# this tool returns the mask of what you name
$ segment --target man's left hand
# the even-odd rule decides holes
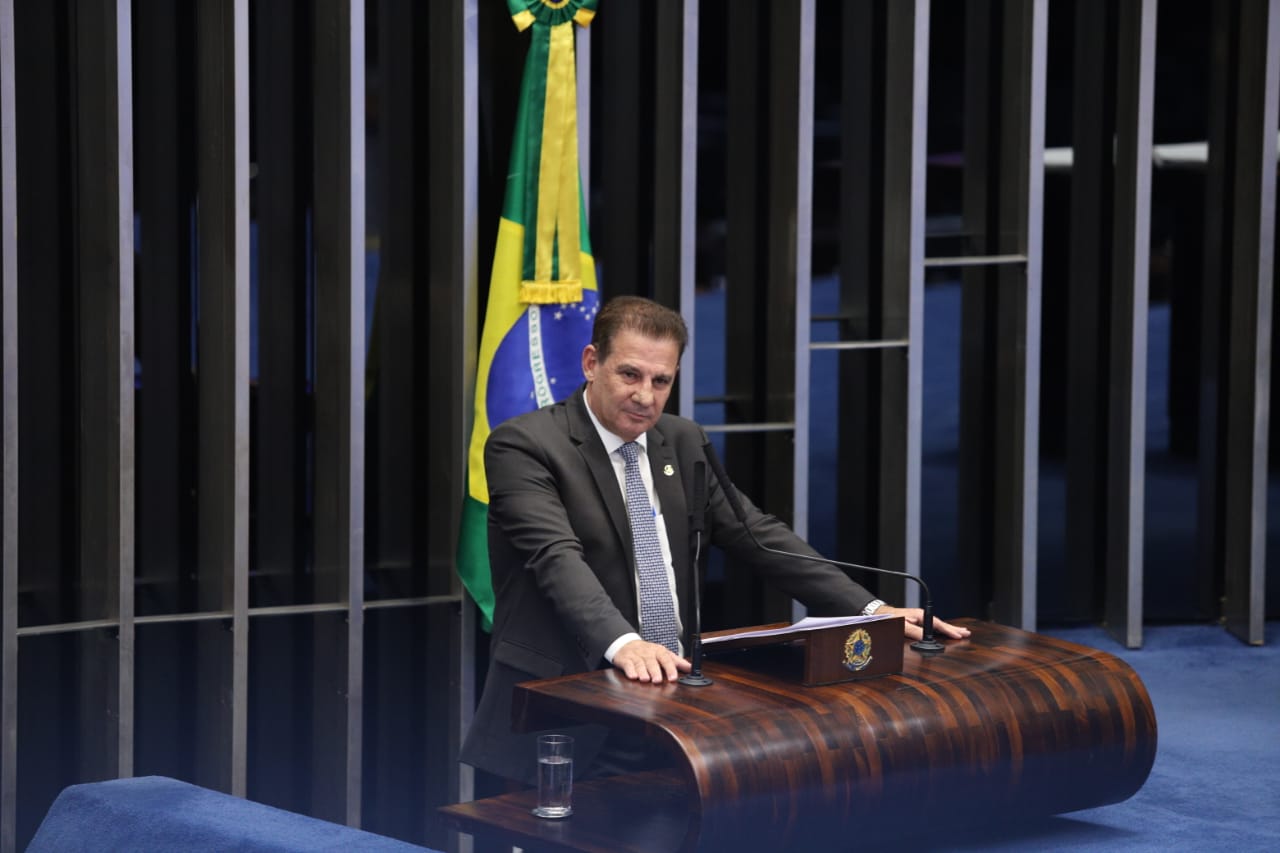
[[[923,635],[922,627],[925,613],[919,608],[898,608],[886,604],[876,609],[875,615],[891,615],[904,617],[904,632],[909,639],[916,640],[922,639]],[[955,639],[968,638],[972,632],[967,628],[955,626],[934,617],[934,629],[935,633],[948,638]]]
[[[690,672],[692,663],[668,650],[665,646],[637,639],[626,644],[614,655],[613,665],[624,672],[628,679],[644,682],[653,682],[674,681],[678,679],[680,672]]]

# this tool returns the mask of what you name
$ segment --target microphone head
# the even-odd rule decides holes
[[[692,499],[690,510],[690,529],[692,533],[702,533],[705,528],[705,516],[707,504],[706,462],[699,460],[694,463],[693,470]]]

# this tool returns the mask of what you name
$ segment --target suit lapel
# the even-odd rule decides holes
[[[593,478],[613,526],[618,535],[623,551],[629,564],[634,564],[634,552],[625,504],[613,467],[582,399],[581,388],[566,400],[569,435],[578,448]]]

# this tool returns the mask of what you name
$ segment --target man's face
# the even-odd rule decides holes
[[[650,338],[625,328],[614,336],[607,359],[601,361],[594,345],[588,345],[583,352],[582,361],[583,372],[587,381],[586,398],[591,410],[605,428],[627,441],[632,441],[656,424],[668,399],[678,367],[679,355],[675,340]]]

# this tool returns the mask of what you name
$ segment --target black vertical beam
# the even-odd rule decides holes
[[[1108,411],[1106,561],[1106,621],[1110,631],[1131,649],[1142,644],[1143,562],[1147,388],[1146,384],[1154,68],[1155,64],[1156,0],[1144,0],[1119,6],[1117,26],[1116,98],[1115,139],[1109,155],[1115,162],[1114,197],[1110,203],[1114,228],[1110,296],[1109,381],[1100,387],[1109,389]]]
[[[1230,244],[1234,211],[1231,202],[1230,168],[1234,160],[1232,149],[1235,132],[1232,122],[1236,111],[1236,64],[1232,61],[1237,52],[1239,4],[1235,3],[1215,3],[1210,10],[1210,54],[1208,92],[1208,155],[1205,178],[1203,254],[1203,270],[1199,288],[1200,345],[1198,430],[1197,559],[1197,595],[1200,611],[1221,615],[1224,509],[1223,420],[1225,393],[1222,383],[1226,353],[1226,322],[1231,259]]]
[[[79,609],[79,536],[76,465],[78,394],[74,381],[77,349],[73,270],[76,243],[71,217],[73,177],[70,39],[66,9],[54,4],[13,4],[13,32],[23,34],[9,43],[13,58],[12,124],[17,180],[0,191],[13,194],[17,215],[15,244],[23,249],[4,262],[16,264],[17,304],[21,306],[23,325],[41,333],[5,337],[4,346],[18,346],[18,402],[5,417],[17,417],[22,454],[17,503],[23,525],[17,546],[17,599],[6,598],[3,607],[17,606],[15,630],[32,625],[76,621]],[[79,747],[79,698],[76,680],[67,674],[70,656],[62,645],[50,653],[47,666],[64,715],[57,721],[63,733],[57,755],[9,751],[5,757],[22,789],[56,791],[61,778],[76,775],[75,754]],[[22,809],[27,796],[16,797],[14,821],[2,842],[12,851],[27,841],[20,836],[34,832],[34,822]],[[4,737],[17,739],[17,728],[9,728]],[[38,731],[26,731],[23,740],[38,738]],[[15,653],[27,640],[12,644]],[[19,699],[10,692],[7,702]]]
[[[72,127],[70,42],[66,8],[53,4],[15,4],[15,31],[24,35],[15,41],[15,78],[24,81],[15,92],[15,131],[21,179],[15,188],[19,213],[17,225],[19,298],[26,324],[42,329],[40,335],[22,335],[18,342],[22,381],[20,387],[19,430],[23,437],[23,476],[19,485],[24,528],[19,557],[20,621],[69,622],[79,619],[78,574],[79,523],[76,492],[77,390],[74,382],[77,344],[73,278],[74,236],[70,219],[74,181],[71,150]]]
[[[119,620],[116,646],[87,640],[82,684],[83,778],[109,778],[132,773],[134,468],[133,236],[131,34],[128,3],[110,0],[79,4],[73,13],[75,116],[75,278],[78,286],[79,453],[80,589],[82,618]]]
[[[16,828],[18,648],[18,541],[19,533],[18,452],[19,448],[18,415],[17,232],[17,200],[14,12],[12,0],[0,0],[0,384],[0,508],[0,851],[7,853],[16,850]]]
[[[197,8],[198,52],[197,88],[199,148],[198,164],[198,425],[200,437],[198,471],[198,593],[200,609],[226,613],[225,632],[204,632],[198,646],[200,707],[212,722],[198,733],[197,777],[201,784],[240,795],[245,795],[246,728],[248,532],[249,183],[248,142],[248,39],[247,0],[203,0]]]
[[[370,160],[381,168],[371,171],[369,223],[379,248],[378,278],[369,349],[366,517],[370,534],[366,542],[367,570],[380,581],[368,594],[386,598],[409,583],[428,583],[427,573],[414,570],[414,534],[427,519],[419,517],[414,488],[427,479],[415,456],[416,440],[424,436],[417,419],[423,414],[418,388],[422,351],[415,346],[415,264],[435,254],[428,248],[421,258],[417,246],[435,231],[416,215],[424,177],[418,167],[433,162],[433,152],[423,159],[416,157],[420,81],[415,66],[417,39],[439,29],[419,6],[381,1],[378,7],[378,70],[379,108],[376,142],[380,155]],[[433,48],[429,68],[447,64]],[[435,133],[426,135],[428,149],[445,125],[435,125]]]
[[[757,408],[754,396],[757,379],[763,371],[763,341],[759,339],[758,319],[766,243],[760,212],[765,206],[767,184],[761,164],[761,126],[768,105],[763,96],[770,59],[762,45],[760,4],[740,4],[734,13],[725,15],[727,70],[727,126],[724,171],[726,219],[725,258],[726,288],[725,352],[752,356],[726,359],[726,423],[761,421],[765,412]],[[758,493],[759,478],[738,474],[747,493]],[[754,457],[755,448],[740,451]]]
[[[687,309],[681,291],[692,276],[693,202],[696,196],[696,128],[691,127],[697,104],[697,3],[687,4],[661,2],[656,5],[654,86],[653,203],[652,244],[653,298],[665,305],[678,309]],[[685,385],[688,381],[676,389],[677,400]],[[686,362],[690,378],[694,374]]]
[[[643,37],[650,12],[646,3],[608,3],[603,11],[608,17],[607,28],[601,29],[593,50],[600,76],[597,80],[598,145],[591,157],[596,174],[592,191],[604,201],[608,216],[598,217],[592,230],[593,244],[601,271],[599,284],[604,298],[622,294],[649,295],[649,220],[642,215],[648,190],[642,187],[642,174],[653,136],[644,133],[642,101],[643,83]]]
[[[311,429],[308,369],[308,205],[311,185],[310,4],[283,1],[253,3],[253,121],[251,127],[255,174],[251,182],[254,217],[257,227],[258,292],[257,381],[251,388],[252,443],[251,448],[252,515],[250,604],[253,608],[310,604],[315,600],[310,566],[311,532],[309,469]],[[253,653],[253,713],[248,734],[253,759],[247,769],[247,797],[289,810],[307,811],[311,789],[310,742],[300,724],[311,704],[312,671],[298,664],[278,672],[271,668],[274,661],[303,661],[312,641],[304,618],[280,620],[254,620],[254,649],[270,648],[270,654]]]
[[[427,36],[429,63],[427,110],[428,115],[426,192],[419,192],[419,208],[429,212],[418,220],[427,230],[425,268],[428,286],[417,294],[415,338],[427,365],[416,374],[414,395],[422,429],[415,440],[421,456],[416,465],[419,483],[431,484],[419,494],[413,521],[428,537],[421,550],[426,564],[426,593],[439,596],[462,595],[454,564],[463,497],[466,491],[466,447],[470,436],[476,344],[477,114],[477,3],[450,3],[448,13],[433,15]],[[444,831],[435,807],[470,793],[470,777],[459,774],[457,758],[465,725],[469,721],[474,699],[471,616],[459,621],[460,606],[434,607],[420,617],[429,621],[427,635],[442,641],[426,650],[430,682],[453,686],[446,706],[433,702],[429,717],[445,725],[430,728],[425,759],[430,838],[443,847]],[[440,406],[429,403],[441,399],[467,402],[463,405]]]
[[[1199,582],[1202,603],[1221,596],[1221,611],[1230,630],[1250,642],[1262,643],[1265,510],[1274,202],[1276,30],[1275,3],[1241,1],[1213,6],[1210,74],[1209,159],[1206,177],[1205,272],[1202,294],[1200,447]]]
[[[315,642],[316,727],[314,733],[313,814],[358,827],[361,813],[363,653],[363,543],[365,304],[365,175],[364,6],[353,0],[325,0],[315,6],[314,99],[315,417],[315,566],[317,599],[346,604],[346,632],[331,632],[317,623]]]
[[[1000,80],[998,234],[994,247],[998,255],[1026,257],[1024,263],[998,265],[995,280],[998,284],[996,379],[994,394],[996,427],[993,535],[994,612],[999,621],[1034,631],[1036,619],[1036,546],[1038,511],[1038,472],[1040,329],[1044,106],[1047,33],[1047,0],[1031,0],[1005,4],[1001,31],[1002,69]]]
[[[136,206],[139,224],[137,271],[137,352],[141,373],[137,402],[137,575],[140,590],[138,615],[178,612],[195,609],[190,582],[194,526],[193,493],[195,440],[190,403],[191,383],[191,216],[194,208],[193,129],[189,101],[192,64],[190,15],[165,0],[135,0],[135,160],[145,166],[136,173]]]
[[[1116,118],[1114,77],[1117,5],[1100,0],[1084,0],[1076,5],[1073,66],[1071,205],[1066,350],[1068,426],[1064,427],[1066,451],[1066,568],[1073,581],[1062,590],[1068,598],[1061,603],[1066,612],[1101,617],[1105,560],[1106,488],[1106,413],[1109,358],[1108,312],[1110,288],[1112,238],[1113,150]]]
[[[975,2],[968,6],[964,204],[964,222],[973,236],[972,253],[1017,260],[966,268],[962,314],[962,400],[960,486],[962,569],[968,582],[989,591],[993,617],[1031,630],[1035,622],[1035,599],[1039,385],[1040,240],[1043,188],[1043,112],[1047,5],[1041,0],[1024,3]]]
[[[1066,430],[1068,462],[1067,568],[1075,579],[1070,610],[1104,617],[1116,637],[1133,648],[1141,644],[1142,536],[1145,448],[1147,286],[1149,257],[1151,141],[1155,9],[1152,3],[1112,5],[1094,2],[1077,6],[1072,195],[1068,412],[1074,425]],[[1106,587],[1096,581],[1101,570]]]
[[[307,435],[311,427],[307,416],[306,337],[307,271],[306,195],[310,184],[309,105],[303,93],[307,75],[303,72],[309,42],[306,9],[293,2],[254,3],[254,159],[257,170],[253,182],[254,212],[258,230],[258,378],[254,400],[253,489],[255,504],[252,541],[255,582],[250,598],[254,607],[310,603],[312,590],[302,582],[306,567],[308,520],[306,506]]]
[[[768,511],[790,522],[794,511],[794,422],[796,410],[796,316],[797,253],[810,251],[806,235],[804,248],[798,246],[799,165],[796,134],[801,120],[801,8],[788,4],[737,5],[728,18],[728,135],[726,165],[727,243],[726,349],[734,356],[726,360],[727,423],[747,425],[747,432],[730,435],[726,453],[746,492],[758,496]],[[746,570],[729,566],[724,618],[732,624],[744,624],[747,619],[774,621],[791,617],[790,601],[764,588]]]
[[[812,185],[812,24],[814,0],[788,4],[767,3],[768,50],[771,57],[766,138],[767,200],[766,236],[768,243],[762,304],[765,358],[763,373],[765,421],[794,424],[790,432],[773,429],[765,433],[763,462],[771,482],[761,498],[768,498],[769,511],[805,530],[795,511],[804,505],[795,488],[796,448],[802,449],[807,464],[808,433],[799,435],[801,407],[810,389],[797,387],[797,365],[808,367],[807,334],[804,353],[797,352],[797,318],[802,309],[807,331],[809,322],[808,273],[811,248],[811,194],[806,192]],[[792,614],[790,601],[772,591],[764,599],[763,620],[786,619]]]
[[[460,411],[426,404],[427,399],[470,400],[464,394],[465,354],[470,352],[466,327],[468,293],[474,293],[474,176],[462,167],[473,161],[476,127],[468,109],[475,58],[469,41],[474,12],[458,4],[449,15],[433,20],[429,38],[432,58],[427,107],[430,116],[450,116],[447,134],[434,127],[427,140],[430,168],[426,176],[426,209],[431,213],[425,265],[428,284],[419,313],[427,368],[417,379],[417,398],[423,401],[427,449],[420,478],[433,485],[420,504],[415,523],[427,532],[428,593],[439,595],[450,593],[455,575],[452,569],[465,485],[465,453],[469,405]]]
[[[1233,219],[1229,238],[1230,272],[1227,295],[1224,420],[1222,425],[1224,614],[1228,630],[1248,643],[1261,644],[1264,638],[1264,603],[1268,417],[1270,397],[1271,325],[1275,227],[1277,100],[1280,95],[1280,3],[1274,0],[1240,0],[1237,45],[1234,57],[1237,95],[1227,180]]]
[[[886,26],[884,148],[882,336],[907,339],[908,345],[881,355],[879,428],[880,432],[880,472],[879,560],[883,568],[918,574],[920,527],[920,458],[923,322],[925,179],[929,26],[929,0],[888,3]],[[880,597],[892,602],[909,604],[917,600],[916,586],[897,579],[880,585]]]
[[[725,422],[729,425],[765,421],[767,343],[764,320],[767,285],[764,279],[768,255],[767,219],[764,214],[768,203],[767,167],[763,163],[768,141],[762,129],[768,114],[768,73],[773,61],[766,48],[767,35],[762,4],[740,4],[723,17],[727,46],[727,132],[724,168],[726,214],[725,261],[726,282],[724,351],[734,356],[725,359]],[[746,465],[743,460],[763,461],[764,437],[757,434],[733,434],[727,437],[725,455],[736,484],[753,496],[771,495],[772,473],[765,464]],[[727,625],[751,624],[758,612],[756,601],[763,591],[751,572],[727,566],[722,618]]]
[[[880,320],[883,253],[884,160],[886,145],[884,134],[884,21],[880,3],[847,3],[842,6],[840,225],[840,340],[871,341],[883,334]],[[840,441],[837,450],[837,498],[841,523],[837,532],[837,549],[844,558],[858,562],[878,563],[879,424],[875,415],[882,353],[871,351],[845,351],[838,355]],[[875,588],[877,580],[866,578],[865,583]]]
[[[992,558],[992,516],[994,500],[995,428],[992,420],[996,342],[996,289],[994,269],[973,265],[962,270],[960,397],[960,450],[958,468],[958,570],[961,588],[978,591],[984,617],[990,614],[995,592],[989,570]],[[975,255],[995,253],[992,186],[998,173],[999,154],[994,135],[999,113],[1000,45],[994,29],[998,16],[998,0],[971,0],[965,7],[965,67],[964,168],[962,178],[962,221],[968,238],[965,252]]]

